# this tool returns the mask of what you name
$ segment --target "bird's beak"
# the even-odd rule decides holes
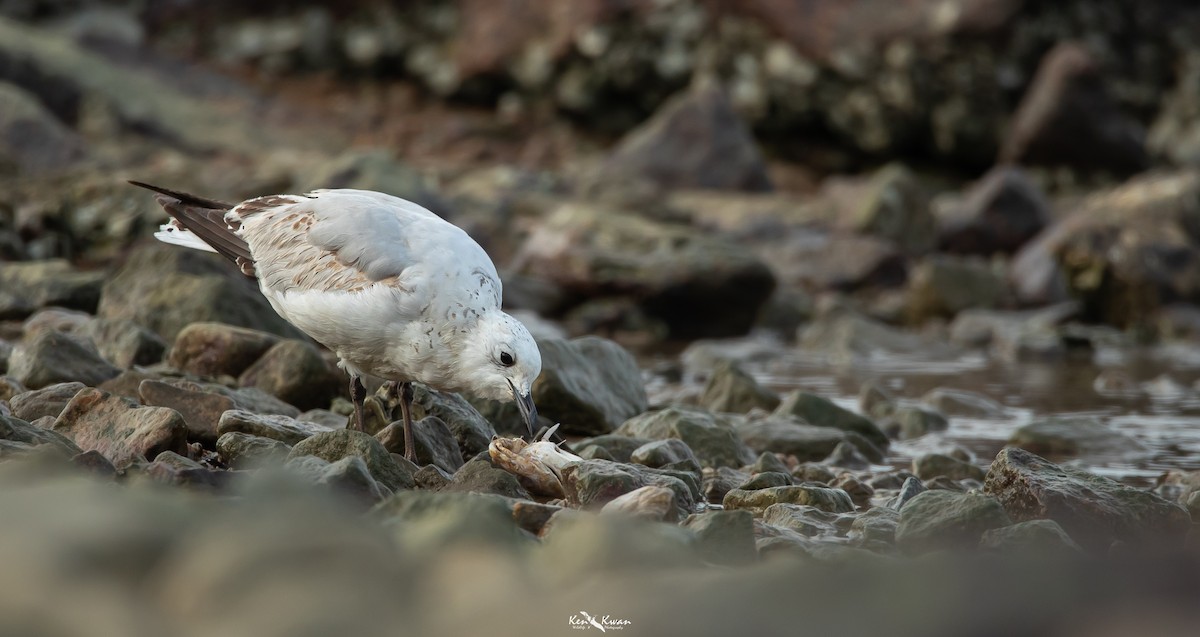
[[[514,385],[512,388],[514,399],[521,414],[527,426],[529,433],[529,440],[532,441],[538,426],[538,414],[532,398],[531,392],[523,395]]]

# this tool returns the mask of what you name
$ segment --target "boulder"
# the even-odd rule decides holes
[[[302,410],[329,407],[333,398],[346,392],[347,378],[321,355],[317,348],[304,341],[284,340],[271,347],[239,376],[238,382],[241,387],[255,387],[284,401]]]
[[[656,440],[674,438],[682,441],[692,450],[702,466],[709,467],[727,466],[732,467],[742,467],[754,461],[754,454],[739,438],[734,429],[727,423],[710,413],[702,410],[679,407],[668,407],[662,410],[646,413],[628,420],[615,432],[619,435]]]
[[[50,306],[92,312],[96,311],[102,285],[106,277],[105,272],[83,272],[74,270],[67,261],[59,259],[48,260],[0,263],[0,319],[23,319],[32,314],[38,309]]]
[[[81,390],[85,388],[85,384],[78,382],[68,382],[49,385],[40,389],[23,392],[12,397],[9,402],[14,417],[31,422],[43,417],[57,417],[70,400]]]
[[[200,376],[227,375],[237,377],[281,340],[276,335],[256,330],[219,323],[198,322],[189,324],[178,333],[171,348],[168,361],[175,369]]]
[[[382,484],[393,491],[413,488],[415,485],[412,474],[404,465],[396,461],[381,443],[369,435],[362,432],[347,430],[336,430],[323,432],[310,437],[293,446],[288,456],[289,460],[305,456],[314,456],[331,463],[335,463],[349,456],[358,456],[363,460],[371,475]]]
[[[755,407],[770,411],[777,407],[780,402],[779,396],[774,392],[758,384],[756,380],[733,362],[729,361],[722,361],[713,369],[699,402],[707,409],[714,412],[746,413]]]
[[[1128,435],[1118,431],[1094,417],[1081,416],[1077,417],[1058,417],[1038,419],[1017,429],[1010,436],[1008,443],[1036,454],[1055,456],[1107,455],[1124,456],[1132,454],[1144,454],[1147,450],[1140,442]]]
[[[92,319],[77,333],[89,339],[95,344],[99,354],[119,368],[128,369],[134,366],[152,365],[162,361],[168,345],[156,334],[131,321],[108,319]]]
[[[77,381],[89,386],[94,386],[118,375],[120,371],[76,338],[61,332],[51,330],[42,332],[17,346],[10,359],[8,373],[29,389],[39,389],[53,384]]]
[[[416,461],[419,465],[433,464],[449,473],[457,471],[463,465],[463,457],[453,434],[444,422],[435,416],[429,416],[413,422],[413,432]],[[391,423],[375,435],[389,452],[405,456],[405,450],[402,420]]]
[[[161,452],[170,451],[183,455],[187,453],[187,429],[183,419],[176,410],[160,407],[141,407],[132,401],[95,388],[84,388],[75,395],[53,422],[53,430],[68,437],[81,449],[98,451],[116,466],[121,467],[142,458],[152,460]]]
[[[554,422],[561,422],[564,433],[591,435],[609,433],[630,418],[647,410],[647,397],[636,362],[630,354],[614,342],[597,337],[586,337],[569,341],[554,339],[539,342],[543,363],[542,373],[532,386],[533,399],[540,413]]]
[[[902,506],[895,534],[896,545],[904,549],[916,552],[950,548],[976,547],[985,532],[1003,527],[1013,523],[996,497],[977,493],[965,494],[942,490],[930,490],[917,495]]]
[[[829,399],[809,392],[796,391],[786,396],[773,415],[777,417],[795,417],[813,426],[833,428],[858,434],[881,449],[886,449],[889,443],[887,437],[879,427],[869,419],[839,406]]]

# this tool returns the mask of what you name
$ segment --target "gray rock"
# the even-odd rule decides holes
[[[891,432],[894,428],[896,437],[902,440],[908,440],[920,437],[932,432],[946,431],[949,427],[949,423],[946,417],[932,409],[909,405],[905,405],[896,408],[892,416],[891,422],[884,428]]]
[[[951,456],[938,453],[928,453],[913,459],[912,466],[913,472],[921,481],[929,481],[936,477],[943,476],[955,481],[968,479],[982,481],[985,477],[986,473],[983,469],[972,464]]]
[[[662,410],[643,414],[627,421],[617,430],[616,434],[639,438],[660,439],[675,438],[681,440],[692,450],[702,466],[709,467],[725,466],[736,467],[745,466],[753,461],[755,455],[738,437],[733,428],[709,412],[689,408],[669,407]]]
[[[849,495],[839,489],[805,485],[774,487],[750,491],[735,489],[728,492],[722,501],[725,509],[746,509],[760,515],[771,505],[785,503],[812,506],[824,511],[838,513],[846,513],[854,511],[855,507]]]
[[[609,456],[607,459],[625,463],[632,462],[632,452],[653,441],[647,438],[633,437],[615,434],[605,434],[582,440],[574,446],[581,451],[589,447],[601,449]]]
[[[347,384],[346,376],[325,360],[315,347],[303,341],[285,340],[277,343],[264,353],[237,378],[240,386],[257,388],[302,410],[329,407],[333,398],[345,392]]]
[[[228,396],[219,393],[206,391],[199,384],[182,381],[166,382],[152,379],[142,380],[138,387],[138,395],[142,403],[146,405],[171,408],[182,416],[188,431],[188,438],[210,444],[216,440],[219,434],[218,423],[223,413],[236,407],[234,400]]]
[[[542,374],[533,384],[533,396],[540,413],[554,422],[563,422],[563,432],[590,435],[609,433],[626,420],[646,410],[647,398],[636,362],[630,354],[614,342],[596,337],[585,337],[569,341],[553,339],[538,342],[544,364]]]
[[[672,438],[670,439],[652,441],[634,450],[630,456],[630,462],[654,468],[661,468],[670,465],[687,467],[686,470],[699,474],[701,470],[701,464],[689,446],[681,440]]]
[[[678,509],[675,499],[675,492],[670,488],[653,485],[646,485],[611,500],[601,508],[601,514],[620,515],[650,520],[672,522],[676,521]]]
[[[772,472],[768,471],[755,474],[747,481],[737,486],[737,489],[744,490],[753,490],[783,486],[788,486],[796,484],[790,473],[784,472]]]
[[[210,491],[219,491],[227,488],[237,473],[208,468],[188,458],[169,451],[165,451],[157,455],[154,461],[143,469],[145,475],[158,482],[171,485]]]
[[[750,465],[749,470],[752,474],[771,471],[787,473],[790,471],[786,463],[782,460],[775,453],[763,452],[758,457],[753,464]]]
[[[532,540],[517,523],[518,508],[524,509],[533,503],[485,493],[404,491],[397,493],[376,507],[370,515],[392,531],[400,543],[415,554],[440,554],[440,550],[456,546],[468,545],[481,546],[490,551],[518,551],[529,546]]]
[[[695,533],[697,550],[702,559],[709,563],[732,566],[748,564],[758,561],[755,545],[753,516],[749,511],[731,510],[733,511],[715,510],[689,516],[683,523],[684,527]]]
[[[67,437],[57,432],[39,427],[19,418],[0,414],[0,440],[24,444],[34,447],[44,445],[49,445],[56,450],[69,457],[79,454],[81,450]]]
[[[330,429],[346,428],[348,417],[325,409],[313,409],[300,414],[296,419],[302,422],[306,422],[321,426]]]
[[[914,173],[901,164],[889,164],[871,176],[845,222],[848,227],[859,233],[875,235],[892,240],[908,253],[921,253],[933,247],[935,222],[930,206],[929,195]]]
[[[703,473],[702,488],[705,500],[710,503],[721,504],[728,492],[736,489],[750,479],[751,475],[747,473],[728,467],[719,467],[715,469],[705,469]]]
[[[412,423],[416,458],[418,465],[432,464],[450,473],[457,471],[463,464],[463,457],[453,434],[442,420],[435,416],[428,416]],[[375,435],[389,452],[404,455],[405,450],[402,420],[390,424]]]
[[[871,463],[853,444],[843,441],[838,444],[830,455],[821,462],[832,467],[846,469],[853,469],[860,470],[869,468]]]
[[[840,407],[827,398],[803,391],[796,391],[786,396],[783,402],[773,413],[777,416],[795,416],[807,423],[819,427],[829,427],[859,434],[881,449],[888,449],[888,438],[870,419]]]
[[[699,86],[667,102],[646,122],[623,138],[601,168],[599,178],[605,181],[619,183],[635,179],[644,179],[664,188],[694,188],[724,190],[766,191],[772,189],[765,162],[748,127],[737,115],[722,89],[715,86]]]
[[[528,493],[515,476],[494,466],[482,455],[465,462],[454,474],[450,483],[442,490],[446,492],[466,492],[486,494],[493,494],[525,500],[531,499]]]
[[[993,550],[1026,554],[1038,552],[1073,553],[1083,551],[1058,524],[1052,520],[1039,519],[1021,522],[1000,528],[986,531],[981,538],[980,547]]]
[[[745,413],[756,407],[769,411],[775,409],[780,403],[780,397],[772,391],[759,385],[755,379],[731,361],[721,361],[713,370],[700,398],[700,404],[710,411],[717,412]]]
[[[824,465],[811,462],[804,462],[795,467],[791,472],[793,476],[803,483],[812,483],[827,484],[833,481],[837,477],[832,468]]]
[[[47,307],[39,310],[25,320],[22,326],[23,337],[27,341],[44,331],[60,331],[77,337],[83,329],[93,318],[86,312],[55,307]],[[93,346],[88,339],[80,337],[80,341],[86,345]]]
[[[859,393],[859,405],[862,412],[872,418],[886,418],[892,415],[898,403],[896,397],[880,384],[873,382],[866,382],[861,387]]]
[[[645,481],[641,474],[631,466],[604,460],[586,460],[568,465],[562,471],[563,484],[568,501],[575,505],[586,508],[599,508],[618,497],[631,492],[645,485]]]
[[[84,157],[84,141],[73,131],[56,118],[34,96],[7,82],[0,82],[0,160],[15,166],[18,175],[29,176],[64,171],[73,163]]]
[[[835,513],[831,513],[812,506],[784,503],[770,505],[763,513],[763,522],[779,528],[787,529],[808,537],[829,536],[835,536],[839,533],[836,521],[839,516]]]
[[[9,374],[30,389],[39,389],[53,384],[77,381],[89,386],[94,386],[117,375],[120,371],[73,337],[57,331],[45,331],[33,337],[30,341],[20,344],[14,351],[9,362]]]
[[[234,431],[230,431],[221,435],[216,442],[215,447],[221,459],[225,464],[234,469],[244,469],[273,464],[282,464],[287,458],[291,448],[284,443],[277,440]]]
[[[438,491],[449,485],[453,479],[453,475],[432,464],[427,464],[419,468],[414,474],[414,480],[418,489],[425,489],[434,491]]]
[[[795,456],[800,461],[820,461],[830,456],[842,442],[850,442],[869,459],[875,462],[882,461],[883,455],[880,450],[861,436],[829,427],[816,427],[792,416],[780,417],[773,417],[736,424],[738,436],[754,451],[778,453]]]
[[[901,506],[899,523],[895,535],[897,545],[909,551],[922,551],[954,547],[975,547],[984,533],[1013,523],[999,501],[991,496],[977,493],[963,494],[940,490],[931,490],[919,494]]]
[[[862,545],[869,546],[876,543],[887,545],[894,544],[896,531],[899,523],[900,514],[897,510],[887,507],[873,507],[853,520],[848,537]]]
[[[50,260],[0,263],[0,319],[22,319],[34,313],[37,309],[51,306],[90,312],[95,312],[99,299],[101,286],[106,276],[103,272],[76,272],[67,261],[58,259]]]
[[[823,354],[836,364],[851,364],[857,361],[875,358],[881,353],[920,355],[924,359],[949,359],[958,356],[958,350],[946,344],[943,339],[902,330],[873,319],[846,312],[839,311],[823,316],[801,328],[798,334],[798,340],[802,349]]]
[[[472,404],[457,394],[450,394],[434,391],[420,384],[414,384],[413,411],[413,420],[420,420],[431,416],[439,418],[452,432],[464,457],[470,457],[487,450],[492,438],[497,433],[492,425]],[[540,411],[542,406],[539,402],[537,405]],[[522,422],[521,431],[525,428]]]
[[[911,476],[905,479],[897,495],[888,502],[887,506],[895,510],[899,511],[906,503],[917,495],[928,490],[919,478]]]
[[[187,429],[182,417],[175,410],[159,407],[140,407],[132,401],[95,388],[85,388],[75,395],[53,422],[53,430],[68,437],[81,449],[98,451],[118,467],[131,463],[141,456],[152,461],[160,452],[169,451],[186,455]]]
[[[875,491],[868,483],[851,473],[847,472],[841,472],[834,480],[827,483],[830,487],[844,491],[848,494],[856,506],[861,507],[868,507],[875,495]]]
[[[162,361],[167,345],[158,335],[128,320],[93,319],[78,334],[91,340],[104,358],[123,370],[137,365],[152,365]]]
[[[1051,216],[1050,205],[1037,185],[1018,167],[1006,165],[993,168],[965,192],[961,201],[938,218],[938,245],[942,251],[960,254],[977,254],[988,256],[998,253],[1012,253],[1047,226]]]
[[[17,395],[29,391],[20,382],[13,378],[8,376],[0,376],[0,401],[8,401]]]
[[[176,336],[167,361],[178,370],[200,376],[212,376],[227,375],[237,377],[280,341],[279,336],[258,330],[211,322],[188,323]]]
[[[1034,453],[1055,456],[1103,455],[1107,454],[1124,455],[1145,452],[1145,447],[1135,439],[1112,428],[1094,417],[1061,417],[1037,420],[1019,428],[1012,433],[1008,443]]]
[[[1005,408],[1001,405],[984,395],[964,390],[945,388],[936,388],[923,395],[922,401],[940,412],[945,414],[979,418],[1001,418],[1005,416]]]
[[[318,479],[318,483],[327,485],[338,491],[359,499],[370,505],[383,500],[392,492],[375,480],[362,457],[355,455],[349,455],[329,464]]]
[[[23,392],[12,397],[9,401],[13,416],[30,422],[46,416],[57,417],[74,395],[86,386],[82,383],[76,382],[70,382],[50,385],[36,390]]]
[[[947,255],[935,255],[922,261],[912,268],[908,283],[906,316],[911,323],[919,324],[934,318],[953,316],[966,309],[992,309],[1004,304],[1008,296],[1006,276],[980,257],[958,257]]]
[[[372,476],[382,484],[393,491],[413,488],[415,485],[412,474],[402,465],[397,462],[378,440],[362,432],[347,430],[336,430],[323,432],[302,440],[293,446],[288,460],[303,456],[312,455],[332,463],[348,456],[358,456],[362,458]]]
[[[307,338],[276,314],[254,284],[221,258],[191,250],[181,250],[154,242],[134,249],[121,267],[104,282],[97,313],[102,318],[131,320],[172,341],[187,325],[197,322],[216,322],[269,332],[290,338]]]
[[[1037,519],[1053,519],[1076,541],[1089,550],[1106,551],[1114,540],[1149,545],[1158,542],[1174,544],[1182,541],[1190,526],[1190,517],[1183,507],[1150,492],[1123,485],[1110,479],[1068,466],[1059,466],[1022,449],[1006,448],[997,455],[986,477],[984,490],[998,499],[1012,518],[1019,522]]]

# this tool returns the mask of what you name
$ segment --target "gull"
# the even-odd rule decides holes
[[[270,195],[230,204],[131,180],[132,184],[155,192],[157,201],[172,218],[154,235],[163,242],[216,253],[229,259],[247,276],[256,278],[261,292],[280,316],[336,354],[339,367],[350,376],[350,394],[354,404],[354,428],[363,431],[364,374],[388,380],[388,391],[400,394],[406,457],[415,461],[411,414],[412,382],[419,382],[439,391],[467,393],[483,398],[515,401],[532,437],[538,420],[530,389],[541,370],[541,356],[533,337],[521,322],[501,310],[502,285],[494,265],[482,247],[463,230],[413,202],[379,192],[350,189],[316,190],[303,195]]]

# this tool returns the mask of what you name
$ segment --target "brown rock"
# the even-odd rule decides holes
[[[223,412],[236,408],[234,400],[224,395],[203,391],[199,385],[184,386],[151,379],[139,383],[138,392],[141,402],[146,405],[171,408],[181,416],[186,426],[189,439],[208,444],[215,442],[218,436],[218,423]]]
[[[152,459],[165,450],[186,455],[187,430],[184,420],[175,410],[161,407],[140,407],[134,402],[94,388],[86,388],[74,396],[54,422],[53,430],[69,437],[82,449],[98,451],[118,467],[129,463],[140,457]]]
[[[192,323],[179,332],[169,354],[168,362],[174,367],[185,372],[202,376],[216,376],[222,373],[237,377],[280,340],[278,336],[256,330],[217,323]]]
[[[240,375],[239,384],[244,387],[256,387],[302,410],[328,407],[334,397],[341,395],[347,385],[346,377],[324,359],[314,346],[299,340],[283,340],[272,347]]]
[[[966,191],[962,200],[938,218],[938,244],[942,251],[960,254],[979,254],[1012,253],[1035,236],[1049,223],[1050,207],[1039,187],[1018,167],[1001,166],[993,169]]]

